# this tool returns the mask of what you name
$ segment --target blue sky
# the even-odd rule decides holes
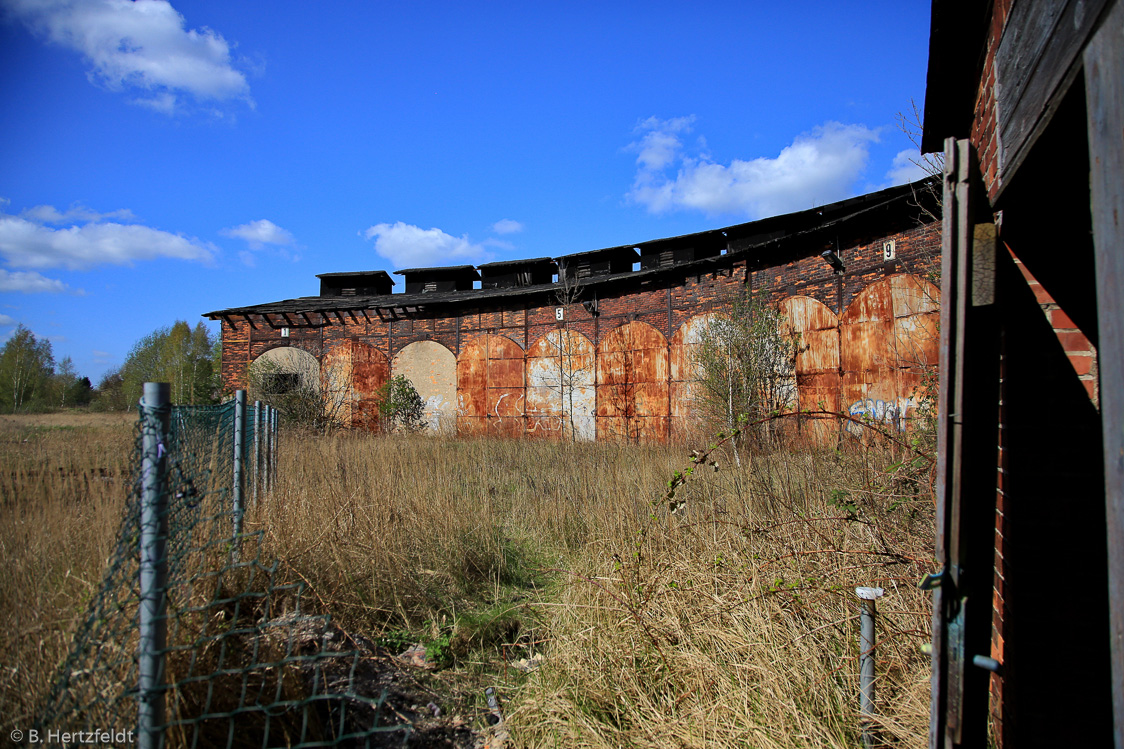
[[[722,3],[437,3],[138,0],[0,0],[0,340],[22,322],[95,381],[123,360],[139,337],[181,318],[196,324],[205,311],[318,293],[317,273],[481,262],[563,254],[687,233],[802,209],[917,178],[895,116],[923,100],[930,10],[925,2]]]

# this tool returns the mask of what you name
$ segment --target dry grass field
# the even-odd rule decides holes
[[[345,629],[398,649],[422,641],[451,689],[496,684],[504,703],[515,746],[660,747],[841,747],[858,745],[858,585],[881,585],[888,593],[879,601],[878,684],[879,731],[895,746],[925,746],[928,717],[928,659],[918,647],[929,639],[929,599],[914,584],[932,568],[932,496],[927,463],[878,446],[843,450],[780,450],[744,456],[738,468],[718,449],[719,470],[698,471],[675,495],[684,505],[672,514],[664,497],[674,472],[690,464],[688,447],[383,437],[345,433],[323,436],[283,430],[278,487],[248,513],[245,531],[261,531],[265,555],[281,559],[281,575],[310,585],[310,598]],[[66,640],[100,577],[119,515],[132,436],[131,420],[46,416],[0,420],[0,599],[4,618],[0,635],[0,710],[5,725],[24,724],[66,649]]]
[[[47,691],[56,668],[68,649],[70,639],[98,585],[119,524],[128,482],[128,460],[133,442],[134,414],[59,413],[55,414],[0,416],[0,665],[0,715],[5,726],[27,726],[36,701]]]

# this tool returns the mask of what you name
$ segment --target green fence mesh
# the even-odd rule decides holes
[[[278,564],[262,558],[260,533],[235,536],[234,473],[236,403],[212,407],[172,407],[165,441],[168,539],[167,543],[166,646],[163,650],[164,685],[160,690],[166,713],[150,744],[177,747],[340,746],[388,746],[408,740],[408,726],[378,726],[384,695],[364,694],[364,662],[355,643],[325,617],[302,611],[302,586],[278,582]],[[55,744],[79,743],[78,731],[114,731],[119,745],[135,740],[138,712],[138,677],[139,545],[141,533],[141,439],[146,410],[142,404],[132,465],[133,484],[105,577],[35,724],[40,738],[55,737]],[[245,420],[243,497],[269,502],[265,453],[254,440],[252,407]]]

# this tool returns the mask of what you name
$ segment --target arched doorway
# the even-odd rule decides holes
[[[632,441],[666,441],[669,433],[669,362],[667,341],[663,334],[647,323],[633,321],[619,327],[607,335],[598,346],[597,389],[597,434]]]
[[[409,379],[425,403],[425,417],[429,431],[445,434],[455,433],[456,415],[456,358],[449,349],[437,342],[425,340],[411,343],[401,349],[393,358],[392,375],[403,375]]]
[[[596,439],[596,355],[592,342],[579,332],[566,329],[555,329],[538,339],[528,348],[526,356],[526,430],[528,435],[590,441]]]
[[[939,363],[939,290],[932,284],[909,274],[896,274],[867,286],[851,303],[840,318],[841,396],[843,409],[854,416],[863,416],[902,430],[920,398],[924,397]],[[849,423],[848,430],[861,434],[862,426]]]
[[[389,362],[382,352],[357,339],[349,339],[330,348],[324,356],[321,371],[321,387],[324,392],[327,406],[337,411],[340,423],[356,428],[377,429],[380,423],[379,409],[381,392],[389,379]]]
[[[509,338],[495,335],[481,335],[464,346],[457,361],[457,433],[469,435],[487,435],[520,436],[524,429],[524,406],[525,390],[523,349]]]

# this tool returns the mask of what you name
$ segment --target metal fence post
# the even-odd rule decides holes
[[[233,529],[235,545],[239,544],[238,539],[242,532],[244,508],[244,498],[243,494],[244,480],[245,435],[246,395],[246,390],[237,390],[235,400],[234,438],[233,479],[232,485],[233,501]]]
[[[277,470],[279,443],[279,411],[274,407],[271,414],[272,421],[271,428],[272,433],[271,448],[270,477],[270,486],[272,492],[275,488],[275,484]]]
[[[139,593],[138,700],[137,735],[138,745],[145,749],[157,749],[163,746],[163,726],[165,717],[164,680],[164,653],[166,646],[166,589],[167,585],[168,493],[166,449],[169,423],[170,384],[148,382],[143,385],[142,412],[141,505],[139,564]]]
[[[855,591],[861,603],[860,654],[860,720],[863,744],[868,749],[874,745],[875,737],[873,722],[875,711],[875,650],[876,636],[875,632],[876,600],[884,594],[883,588],[867,587],[857,587]]]
[[[276,407],[270,406],[269,415],[269,420],[267,424],[267,430],[269,434],[269,453],[267,463],[268,485],[271,495],[275,488],[275,480],[274,465],[276,457],[277,447],[277,432],[276,428],[277,412]]]
[[[269,471],[271,456],[271,447],[272,437],[270,429],[271,410],[271,406],[267,404],[263,404],[261,433],[262,437],[261,456],[261,478],[263,495],[267,495],[271,491]]]
[[[255,400],[253,408],[253,447],[254,451],[253,464],[253,485],[252,500],[253,506],[257,507],[260,486],[263,480],[262,449],[263,430],[262,425],[262,404],[260,400]]]
[[[263,404],[261,434],[262,432],[262,441],[261,458],[262,462],[261,473],[261,477],[263,494],[268,494],[271,489],[269,482],[269,465],[270,461],[272,436],[270,430],[271,406],[267,404]]]

